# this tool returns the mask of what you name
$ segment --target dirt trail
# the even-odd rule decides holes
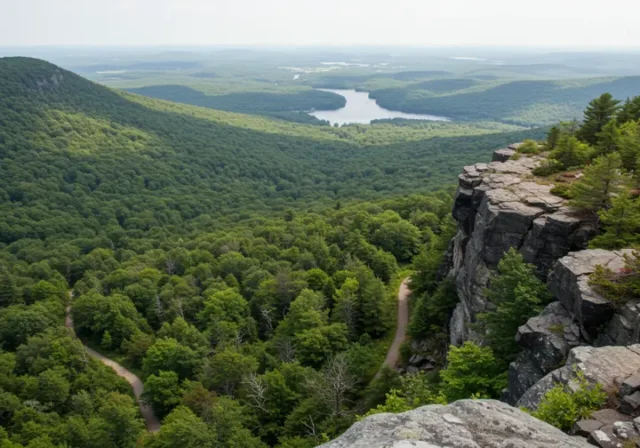
[[[89,347],[85,345],[88,354],[114,370],[118,375],[126,380],[132,387],[135,398],[138,403],[148,431],[151,432],[157,432],[161,426],[159,419],[155,415],[152,409],[139,400],[144,390],[142,380],[118,363],[102,355]],[[73,329],[73,321],[71,315],[71,306],[66,306],[65,325],[68,328]]]
[[[397,324],[396,333],[393,342],[388,351],[383,366],[388,366],[392,368],[396,367],[400,358],[400,348],[406,337],[406,332],[409,320],[408,301],[408,297],[411,292],[408,286],[410,279],[406,277],[401,284],[398,293],[398,303]]]

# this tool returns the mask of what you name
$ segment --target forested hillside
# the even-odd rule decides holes
[[[344,107],[346,102],[344,97],[333,93],[310,89],[293,92],[288,94],[264,92],[246,92],[230,93],[223,95],[208,95],[190,87],[178,85],[158,85],[131,89],[128,91],[155,98],[209,108],[235,112],[260,114],[297,121],[308,122],[322,124],[322,122],[304,113],[309,110],[332,110]]]
[[[311,447],[343,431],[355,418],[380,402],[397,377],[387,374],[371,383],[383,360],[389,333],[393,328],[396,290],[404,265],[426,247],[443,249],[452,231],[450,190],[431,193],[452,183],[461,164],[488,157],[490,149],[539,132],[394,141],[405,127],[387,125],[381,144],[365,144],[353,133],[184,106],[116,92],[42,61],[22,58],[0,59],[0,440],[3,447],[212,447]],[[77,334],[87,343],[136,372],[145,383],[144,399],[164,421],[160,433],[146,434],[128,385],[90,357],[70,330],[63,329],[65,307],[70,306]]]
[[[475,84],[466,79],[452,79],[436,81],[429,81],[404,87],[374,90],[370,94],[381,106],[390,109],[413,113],[427,113],[465,120],[491,120],[523,125],[543,126],[552,124],[560,120],[578,119],[589,101],[603,92],[609,92],[617,98],[626,98],[636,95],[640,88],[640,76],[613,79],[609,78],[589,80],[561,81],[514,81],[492,86],[490,82],[483,89],[473,88]]]

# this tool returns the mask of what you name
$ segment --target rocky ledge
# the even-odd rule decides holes
[[[533,318],[518,329],[516,339],[523,350],[515,362],[510,365],[508,389],[503,397],[509,404],[514,404],[543,377],[569,362],[568,358],[570,350],[581,345],[610,346],[628,346],[640,342],[640,306],[635,300],[622,304],[614,304],[602,296],[589,285],[589,277],[599,264],[615,271],[622,269],[625,263],[625,256],[633,254],[631,250],[608,251],[599,249],[590,249],[571,253],[559,259],[548,278],[548,287],[558,301],[548,305],[540,315]]]
[[[400,414],[379,414],[368,417],[355,424],[345,433],[337,439],[321,446],[325,448],[504,448],[586,448],[590,446],[583,438],[570,436],[520,410],[498,401],[488,400],[462,400],[446,406],[438,405],[431,405]]]
[[[557,260],[572,251],[585,249],[589,240],[597,233],[597,227],[593,217],[578,216],[571,211],[563,199],[550,193],[552,186],[535,182],[532,170],[543,160],[542,156],[523,156],[517,160],[509,159],[515,152],[515,145],[509,148],[495,151],[493,163],[480,163],[465,167],[459,178],[459,186],[454,203],[453,216],[458,224],[458,232],[453,241],[447,259],[451,260],[447,270],[456,280],[460,301],[452,317],[450,328],[450,342],[457,345],[466,340],[473,339],[468,323],[475,321],[476,315],[485,310],[487,304],[484,293],[492,273],[505,252],[512,247],[519,249],[526,261],[535,265],[541,278],[545,278]]]

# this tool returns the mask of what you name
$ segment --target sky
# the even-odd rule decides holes
[[[85,45],[94,46],[185,45],[354,45],[473,46],[528,46],[594,48],[640,48],[640,0],[545,0],[526,1],[510,0],[0,0],[0,46]]]

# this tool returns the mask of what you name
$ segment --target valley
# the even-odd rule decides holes
[[[590,384],[577,375],[575,390],[547,379],[558,369],[567,377],[573,357],[586,353],[594,363],[623,346],[630,346],[634,331],[625,319],[636,316],[639,218],[636,175],[640,151],[640,81],[629,60],[613,55],[449,49],[286,49],[192,48],[185,50],[68,48],[64,51],[25,49],[37,57],[0,57],[0,446],[11,448],[312,448],[324,444],[395,443],[407,415],[423,415],[424,441],[448,448],[446,440],[461,440],[459,425],[465,425],[465,444],[502,434],[503,421],[519,421],[518,443],[560,441],[582,446],[582,439],[564,434],[599,409],[631,398],[636,390],[614,387],[609,369],[594,373]],[[359,434],[370,421],[382,437]],[[637,416],[626,404],[618,421]],[[632,376],[620,361],[606,367]],[[527,406],[531,415],[494,400]],[[610,271],[587,260],[604,260],[616,269]],[[431,403],[445,407],[413,411]]]

